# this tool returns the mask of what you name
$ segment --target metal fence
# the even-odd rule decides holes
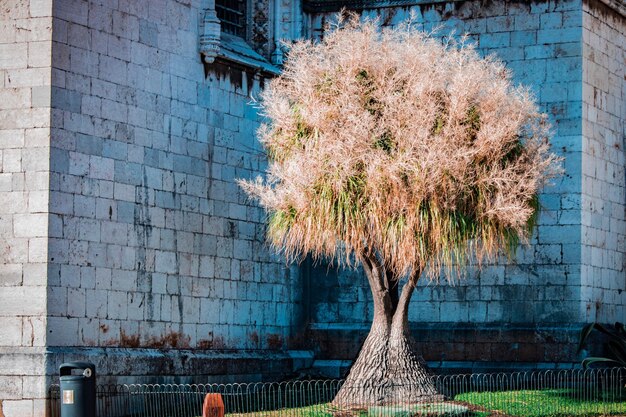
[[[391,392],[400,394],[385,400],[384,405],[367,407],[333,403],[333,399],[344,383],[340,380],[310,381],[294,381],[278,383],[206,384],[154,384],[100,385],[97,391],[97,408],[99,417],[196,417],[202,415],[202,404],[206,393],[220,393],[223,399],[226,414],[232,416],[299,417],[458,416],[476,417],[497,416],[543,417],[552,416],[626,416],[626,368],[608,369],[546,371],[488,374],[432,376],[432,382],[442,396],[441,400],[424,403],[412,403],[401,397],[402,390],[396,386]],[[60,416],[59,385],[50,387],[50,416]]]

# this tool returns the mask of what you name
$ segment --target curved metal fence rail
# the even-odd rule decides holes
[[[97,411],[99,417],[201,417],[204,397],[209,393],[220,393],[223,400],[226,414],[232,417],[369,417],[390,416],[399,417],[422,416],[521,416],[547,417],[626,415],[626,368],[607,369],[544,371],[505,373],[432,376],[432,382],[442,396],[442,401],[427,403],[410,403],[402,396],[403,386],[377,387],[377,393],[382,393],[385,399],[380,405],[370,407],[331,403],[343,384],[342,380],[293,381],[276,383],[207,384],[155,384],[99,385],[97,389]],[[59,385],[52,385],[49,391],[49,416],[60,417]],[[345,386],[347,392],[361,390],[365,387]]]

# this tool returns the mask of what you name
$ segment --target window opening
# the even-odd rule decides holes
[[[221,29],[222,31],[245,39],[246,35],[246,4],[247,0],[216,0],[215,7],[216,13],[221,23]]]

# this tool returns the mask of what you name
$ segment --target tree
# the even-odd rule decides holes
[[[335,404],[383,404],[399,397],[406,401],[432,400],[438,396],[422,360],[415,351],[407,320],[410,299],[419,278],[435,280],[443,273],[449,281],[457,277],[470,258],[478,265],[496,256],[502,248],[514,251],[519,241],[528,238],[538,210],[537,192],[547,179],[559,173],[559,159],[548,150],[549,127],[526,88],[512,86],[509,71],[494,57],[481,59],[472,46],[460,41],[433,39],[414,28],[409,21],[394,29],[381,29],[376,22],[351,18],[319,42],[301,41],[292,46],[282,75],[271,81],[262,94],[262,108],[269,122],[258,131],[270,159],[266,178],[241,183],[249,195],[259,200],[268,213],[268,240],[292,261],[309,254],[315,259],[326,258],[353,268],[361,264],[371,287],[374,309],[372,328],[342,388],[335,399]]]

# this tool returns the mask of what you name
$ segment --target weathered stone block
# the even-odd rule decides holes
[[[27,67],[28,51],[28,43],[4,43],[0,45],[0,69],[18,69]]]
[[[5,264],[0,272],[0,286],[19,286],[22,282],[22,264]]]
[[[559,12],[553,12],[551,13],[545,13],[540,15],[540,25],[541,29],[560,29],[563,25],[563,13]]]
[[[19,317],[0,317],[0,346],[20,346],[22,343],[22,319]],[[7,391],[4,391],[3,378],[0,376],[0,399],[9,398]],[[6,387],[12,390],[11,386]],[[12,397],[16,399],[21,397]]]
[[[18,316],[27,315],[35,316],[45,314],[46,306],[45,307],[46,293],[46,287],[5,287],[0,294],[0,316]],[[30,301],[26,304],[24,300]]]
[[[9,417],[28,417],[33,416],[33,400],[29,399],[21,399],[17,400],[2,400],[2,409],[4,416]]]
[[[67,314],[72,317],[85,317],[86,306],[85,297],[85,290],[81,288],[77,288],[73,289],[68,289],[67,298]]]
[[[58,317],[48,317],[48,340],[49,346],[76,346],[79,341],[79,322],[78,318]]]
[[[480,48],[495,48],[506,47],[510,46],[510,36],[509,32],[503,32],[499,33],[495,33],[491,34],[489,33],[480,35],[479,44]]]

